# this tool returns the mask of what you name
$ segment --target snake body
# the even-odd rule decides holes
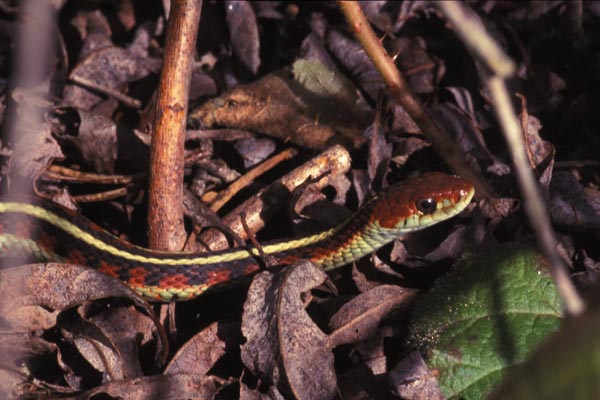
[[[258,251],[253,247],[232,249],[207,253],[176,253],[155,251],[133,245],[117,238],[81,216],[45,201],[30,203],[2,200],[0,204],[0,260],[30,260],[67,262],[88,266],[121,280],[150,301],[186,300],[196,297],[216,285],[238,280],[259,270]],[[262,247],[265,253],[274,257],[280,265],[288,265],[300,259],[308,259],[327,270],[342,266],[373,252],[402,234],[425,228],[456,215],[468,205],[474,193],[474,188],[470,183],[460,178],[439,173],[428,173],[421,176],[389,187],[362,207],[347,221],[338,227],[315,235],[267,244]]]

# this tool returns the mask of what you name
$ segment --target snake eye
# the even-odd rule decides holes
[[[434,212],[437,208],[437,205],[435,199],[431,198],[424,198],[426,199],[421,199],[416,202],[416,208],[421,212],[424,214],[430,214]]]

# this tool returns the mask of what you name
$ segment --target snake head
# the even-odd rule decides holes
[[[464,210],[471,200],[475,191],[472,184],[461,178],[437,172],[430,172],[413,179],[388,187],[381,195],[374,208],[373,218],[383,228],[396,230],[409,231],[422,229],[453,216]]]

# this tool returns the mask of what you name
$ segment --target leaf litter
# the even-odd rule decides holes
[[[471,392],[457,390],[473,378],[453,372],[447,385],[448,365],[440,365],[429,346],[417,346],[407,339],[407,327],[438,314],[424,306],[412,307],[416,298],[435,295],[438,277],[447,283],[457,271],[453,264],[468,249],[476,260],[480,251],[503,252],[533,243],[492,107],[477,72],[481,70],[434,7],[426,2],[372,2],[363,9],[388,51],[438,124],[465,152],[466,161],[494,187],[496,198],[477,198],[463,215],[393,244],[347,268],[328,274],[336,289],[315,266],[304,264],[257,274],[247,292],[243,283],[163,310],[148,304],[118,281],[78,266],[30,265],[0,271],[2,354],[0,397],[145,398],[440,398],[454,395],[469,398]],[[198,198],[212,198],[250,169],[291,146],[298,155],[251,181],[219,211],[226,221],[240,220],[231,210],[247,210],[249,224],[264,228],[257,235],[259,242],[290,237],[292,231],[311,232],[337,224],[385,185],[426,171],[447,169],[407,112],[388,98],[383,81],[359,43],[351,35],[334,3],[204,2],[195,59],[186,146],[185,183]],[[84,214],[111,232],[137,244],[145,245],[144,178],[150,161],[148,152],[165,31],[165,19],[161,2],[143,2],[147,13],[138,13],[141,1],[124,1],[119,8],[96,4],[70,3],[59,5],[55,29],[62,49],[59,60],[34,90],[9,86],[8,61],[15,46],[14,21],[20,9],[8,7],[0,17],[0,33],[11,46],[0,46],[0,118],[6,131],[11,131],[11,113],[32,108],[44,116],[15,131],[18,139],[0,138],[0,184],[5,195],[16,177],[36,178],[36,191],[72,201],[82,195],[104,201],[105,206],[85,205]],[[473,5],[512,58],[519,63],[519,75],[512,80],[515,106],[520,114],[530,164],[544,190],[552,220],[561,231],[561,253],[572,270],[577,285],[595,302],[600,258],[595,233],[599,221],[597,121],[598,97],[592,89],[597,66],[593,61],[598,10],[592,2],[583,2],[583,40],[572,41],[563,23],[569,9],[550,2],[525,3]],[[564,329],[545,348],[574,365],[597,347],[593,338],[594,313],[577,322],[582,330]],[[479,348],[488,328],[482,327],[472,335],[449,342],[452,362]],[[550,326],[533,323],[519,329],[511,325],[505,344],[528,333],[542,341]],[[515,283],[516,293],[530,294],[513,302],[525,307],[539,300],[530,281]],[[546,375],[548,361],[537,352],[528,360],[518,348],[518,360]],[[78,173],[118,174],[127,179],[120,183],[84,178],[69,184]],[[452,304],[452,296],[436,300],[433,308],[455,314],[462,304]],[[511,380],[500,391],[515,397],[525,384]],[[421,336],[435,339],[440,328],[431,328]],[[49,165],[60,166],[64,177],[47,171]],[[488,381],[477,394],[483,396],[493,389]],[[554,290],[550,281],[539,296],[546,296]],[[578,383],[583,394],[589,386],[584,378]],[[449,290],[469,289],[456,282]]]

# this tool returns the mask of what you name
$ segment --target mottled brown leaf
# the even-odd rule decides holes
[[[56,352],[58,347],[55,344],[33,335],[22,333],[11,333],[0,331],[2,335],[2,340],[0,340],[0,351],[2,355],[0,359],[0,365],[5,368],[10,369],[16,369],[20,368],[24,365],[29,365],[35,360]]]
[[[432,145],[421,137],[409,136],[411,137],[398,137],[393,139],[394,145],[394,153],[392,159],[393,162],[399,166],[405,165],[413,154],[417,153],[421,150],[427,148]]]
[[[390,383],[396,395],[404,399],[417,400],[425,399],[434,400],[443,400],[445,398],[440,389],[434,372],[428,369],[419,351],[413,351],[398,363],[390,373],[389,378]]]
[[[333,332],[329,335],[329,339],[331,347],[335,347],[347,343],[354,343],[365,339],[374,333],[382,320],[393,310],[408,307],[418,291],[391,285],[381,285],[366,292],[359,295],[351,301],[345,304],[332,318],[329,325]]]
[[[111,382],[88,391],[80,395],[78,399],[86,399],[99,398],[102,394],[111,396],[115,398],[143,400],[174,399],[196,399],[201,400],[213,398],[219,385],[215,379],[188,374],[177,374],[175,375],[160,375],[143,377],[135,379]]]
[[[75,265],[67,264],[48,263],[25,265],[7,270],[0,271],[0,294],[3,298],[11,300],[0,303],[0,315],[4,308],[32,305],[42,306],[52,310],[63,311],[87,301],[113,297],[122,297],[130,300],[147,315],[151,317],[158,331],[162,342],[161,347],[165,352],[166,348],[165,334],[149,304],[118,280],[91,269]]]
[[[153,326],[151,320],[139,312],[133,307],[111,307],[93,315],[89,319],[114,346],[118,353],[123,370],[124,377],[129,378],[137,377],[142,375],[140,360],[140,347],[146,344],[154,338],[151,335]],[[79,311],[83,313],[82,306]]]
[[[327,49],[333,53],[333,54],[358,82],[358,85],[364,89],[373,100],[377,98],[379,91],[385,87],[382,78],[374,67],[372,62],[359,44],[348,37],[332,29],[327,36],[325,41]]]
[[[121,85],[144,78],[150,74],[159,70],[161,63],[158,59],[136,57],[126,49],[112,46],[99,49],[92,52],[75,66],[69,75],[70,79],[79,78],[110,89],[120,89]],[[103,100],[102,96],[91,90],[77,85],[71,84],[65,86],[63,101],[77,108],[89,111],[96,105]]]
[[[427,50],[425,41],[422,37],[416,36],[411,37],[399,37],[390,44],[390,53],[396,56],[395,62],[400,70],[404,72],[410,86],[415,93],[424,94],[433,92],[445,75],[445,65],[440,60],[430,56]]]
[[[554,222],[562,226],[577,230],[596,230],[600,228],[600,191],[592,188],[584,188],[570,172],[558,171],[553,175],[550,187],[550,203],[549,207],[552,218]]]
[[[117,125],[112,119],[99,114],[78,110],[78,129],[55,131],[55,135],[64,143],[77,150],[76,156],[81,158],[81,162],[89,165],[98,173],[112,174],[119,170],[136,171],[146,171],[149,164],[149,152],[148,147],[136,134],[133,130]]]
[[[41,115],[36,114],[31,105],[20,110],[19,112],[28,114],[21,117],[21,122],[12,133],[12,140],[14,140],[13,169],[13,174],[22,178],[31,179],[41,174],[53,160],[65,158],[60,147],[52,136],[51,127],[50,123],[41,121]],[[22,90],[15,102],[36,102],[35,96]]]
[[[114,342],[109,338],[94,324],[82,318],[70,318],[61,324],[61,332],[66,341],[73,344],[83,358],[96,370],[108,376],[114,380],[122,379],[126,378],[123,358],[120,353]]]
[[[80,12],[70,23],[78,30],[79,34],[83,41],[79,56],[83,58],[95,50],[111,46],[112,44],[111,37],[112,33],[110,25],[107,19],[100,10],[96,10],[88,12]]]
[[[482,133],[477,124],[471,117],[458,107],[450,103],[445,103],[430,107],[430,111],[433,117],[439,125],[444,127],[445,130],[466,154],[469,162],[475,167],[481,170],[485,170],[500,176],[510,173],[510,167],[506,164],[500,161],[488,148],[484,140]]]
[[[238,153],[242,156],[245,168],[250,168],[263,161],[276,150],[276,145],[274,141],[270,139],[265,139],[249,138],[247,139],[242,139],[235,142],[234,147]]]
[[[245,305],[242,323],[242,332],[248,341],[242,347],[242,361],[254,373],[275,384],[282,391],[301,399],[329,399],[334,396],[336,387],[335,373],[333,367],[333,355],[329,349],[327,337],[314,323],[305,311],[300,295],[323,282],[327,275],[319,268],[308,262],[304,262],[292,266],[274,274],[266,272],[257,275],[251,285]]]
[[[250,3],[244,0],[225,0],[226,19],[230,34],[232,46],[236,54],[246,67],[255,74],[256,74],[260,65],[260,53],[259,55],[260,45],[256,17]]]
[[[340,102],[329,93],[325,94],[312,91],[295,80],[284,70],[269,75],[248,85],[240,85],[216,99],[207,102],[189,113],[189,119],[191,124],[205,128],[216,126],[251,130],[262,133],[306,147],[319,149],[337,141],[351,145],[371,119],[371,113],[349,104]]]
[[[204,376],[226,352],[227,347],[233,348],[239,341],[239,326],[229,323],[215,322],[189,339],[177,352],[170,361],[164,372],[166,374],[188,373],[200,376]]]
[[[525,129],[525,144],[530,164],[536,168],[538,179],[543,188],[547,190],[550,184],[554,165],[555,149],[553,144],[541,138],[540,133],[542,126],[539,119],[531,115],[527,115]]]
[[[2,331],[19,332],[29,332],[35,330],[42,330],[52,328],[56,323],[57,311],[49,311],[42,307],[34,305],[25,305],[20,307],[11,307],[6,309],[2,306]]]
[[[392,153],[392,145],[386,140],[384,128],[382,127],[380,117],[378,117],[373,124],[366,129],[364,135],[369,141],[369,150],[367,162],[367,172],[371,182],[371,188],[376,190],[381,188],[383,183],[385,182]]]
[[[240,385],[240,400],[283,400],[286,398],[273,386],[270,387],[268,393],[264,394],[258,389],[252,389],[242,383]]]

